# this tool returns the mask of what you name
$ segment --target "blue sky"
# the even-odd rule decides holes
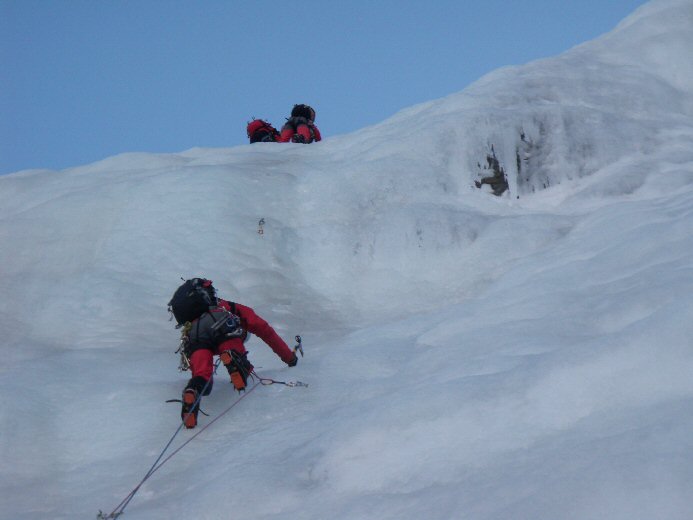
[[[645,1],[641,0],[531,0],[526,2],[445,0],[257,2],[223,1],[100,1],[0,0],[0,174],[34,168],[60,169],[89,163],[123,152],[178,152],[194,147],[222,147],[246,144],[245,125],[253,116],[265,118],[280,127],[294,103],[309,103],[317,110],[316,122],[324,137],[352,132],[383,120],[406,107],[457,92],[491,70],[554,55],[608,31]]]

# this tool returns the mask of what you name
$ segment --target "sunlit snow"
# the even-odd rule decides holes
[[[177,154],[126,154],[63,171],[25,171],[0,178],[0,329],[2,333],[0,517],[14,520],[95,518],[99,510],[109,513],[138,484],[180,424],[179,405],[164,402],[178,397],[190,374],[177,372],[177,334],[165,306],[182,277],[210,277],[223,297],[254,307],[292,345],[295,334],[302,334],[306,356],[289,369],[256,337],[249,342],[250,356],[260,375],[284,381],[304,381],[309,387],[261,386],[172,458],[144,484],[121,518],[359,520],[541,519],[680,520],[693,518],[693,57],[693,0],[656,0],[640,8],[610,33],[553,58],[496,71],[457,94],[406,109],[381,124],[308,146],[265,143],[225,149],[194,149]],[[474,186],[492,152],[507,173],[509,189],[500,198]],[[202,427],[238,398],[220,370],[212,395],[203,400]],[[171,450],[196,432],[183,430]]]

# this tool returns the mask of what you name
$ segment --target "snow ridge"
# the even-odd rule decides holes
[[[175,373],[177,336],[165,308],[181,277],[211,277],[223,296],[252,306],[287,340],[302,334],[307,356],[289,370],[256,338],[248,343],[253,364],[267,377],[308,382],[309,388],[262,387],[182,451],[138,492],[124,518],[384,519],[689,519],[692,513],[693,397],[693,89],[690,55],[693,44],[693,1],[657,0],[644,5],[611,32],[556,57],[493,72],[461,92],[404,110],[378,125],[308,146],[261,144],[225,149],[193,149],[177,154],[125,154],[68,170],[23,172],[0,178],[0,329],[3,334],[0,391],[9,398],[0,409],[2,515],[15,519],[88,518],[119,503],[140,479],[179,423],[179,409],[164,400],[178,397],[188,375]],[[508,189],[499,198],[475,186],[493,154],[507,175]],[[213,392],[202,404],[212,418],[228,407],[235,394],[219,374]]]

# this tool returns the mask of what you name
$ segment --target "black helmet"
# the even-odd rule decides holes
[[[169,310],[175,318],[179,327],[198,318],[204,313],[208,311],[210,307],[217,305],[216,291],[212,284],[212,281],[204,278],[192,278],[184,282],[175,292],[168,304]]]
[[[311,121],[315,121],[315,110],[311,107],[307,105],[303,104],[295,104],[291,112],[291,117],[303,117]]]

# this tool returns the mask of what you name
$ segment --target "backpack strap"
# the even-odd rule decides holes
[[[248,333],[246,320],[242,317],[240,315],[237,311],[236,303],[234,302],[228,302],[230,307],[230,312],[235,315],[239,317],[241,321],[241,325],[244,332],[242,337],[243,343],[244,341],[244,344],[248,337]]]

